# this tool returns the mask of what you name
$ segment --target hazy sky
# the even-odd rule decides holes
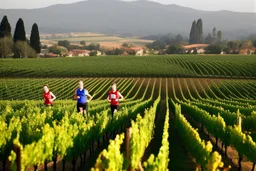
[[[244,12],[252,12],[256,13],[256,0],[192,0],[151,0],[153,1],[165,4],[175,4],[196,9],[206,10],[207,11],[226,10]],[[13,8],[37,8],[49,6],[54,4],[65,3],[69,3],[81,1],[82,0],[0,0],[0,8],[6,8],[4,9]],[[130,0],[124,0],[127,1],[132,1]]]

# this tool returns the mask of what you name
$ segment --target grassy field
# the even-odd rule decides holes
[[[70,58],[38,59],[0,59],[0,77],[198,77],[221,78],[256,78],[256,55],[249,56],[235,55],[170,55],[168,56],[148,56],[144,57],[126,56],[114,56]]]
[[[58,41],[63,40],[67,40],[70,42],[74,44],[80,44],[80,41],[84,41],[88,44],[87,45],[91,43],[99,43],[102,47],[109,48],[117,47],[119,48],[123,43],[132,44],[138,46],[143,46],[148,43],[150,43],[153,41],[151,40],[146,40],[134,37],[121,37],[113,35],[113,36],[106,35],[102,34],[88,33],[75,33],[71,34],[56,34],[53,38],[53,35],[43,35],[42,42],[44,44],[50,45],[55,44],[57,44]]]

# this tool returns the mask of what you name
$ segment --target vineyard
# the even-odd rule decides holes
[[[79,79],[64,78],[60,79],[47,78],[37,79],[20,79],[0,79],[0,96],[2,100],[0,104],[0,128],[2,133],[0,144],[0,158],[2,170],[18,170],[45,170],[49,169],[56,170],[98,170],[132,170],[136,169],[145,170],[193,170],[197,169],[212,170],[219,168],[228,168],[232,164],[231,169],[254,170],[256,159],[256,126],[255,107],[256,85],[255,80],[243,80],[175,78],[90,78],[82,79],[93,98],[89,105],[89,112],[86,118],[76,113],[75,102],[71,99]],[[172,134],[177,134],[182,142],[186,142],[185,149],[189,155],[193,164],[184,169],[180,160],[180,166],[173,167],[173,162],[177,160],[171,149],[177,147],[172,144],[173,138]],[[107,93],[110,89],[111,82],[116,82],[121,93],[125,96],[125,100],[121,103],[121,110],[111,118],[109,106],[106,100]],[[58,99],[52,108],[44,108],[42,98],[42,85],[49,83],[50,89],[54,92]]]
[[[30,77],[39,78],[78,77],[190,77],[219,78],[256,78],[256,59],[255,55],[248,56],[238,55],[228,55],[224,56],[218,55],[171,55],[169,56],[148,56],[144,57],[126,56],[110,56],[79,58],[66,58],[44,59],[26,59],[22,60],[18,59],[0,59],[0,77],[4,78],[7,77]]]
[[[255,56],[202,56],[185,55],[178,56],[124,57],[95,57],[91,58],[33,59],[12,59],[0,60],[0,164],[0,170],[27,170],[76,171],[91,170],[95,171],[108,170],[140,170],[159,171],[172,170],[176,171],[205,170],[209,171],[220,170],[232,170],[254,171],[256,160],[256,85],[255,77],[256,69]],[[76,101],[72,99],[79,80],[83,81],[85,87],[94,98],[89,103],[89,110],[85,117],[76,112]],[[117,83],[118,90],[124,96],[124,100],[120,102],[120,109],[112,118],[109,104],[106,99],[113,82]],[[52,107],[44,107],[43,102],[43,87],[47,83],[51,91],[56,95],[57,99]]]

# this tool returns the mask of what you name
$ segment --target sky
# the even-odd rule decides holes
[[[186,7],[188,7],[201,10],[209,11],[213,11],[226,10],[240,12],[251,12],[256,13],[256,0],[192,0],[150,0],[153,1],[158,2],[164,4],[174,4]],[[46,7],[51,5],[63,3],[62,4],[77,2],[82,0],[0,0],[0,8],[8,9],[19,8],[24,8],[28,9]],[[126,1],[132,1],[130,0],[123,0]]]

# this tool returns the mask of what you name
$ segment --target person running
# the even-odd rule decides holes
[[[110,104],[111,110],[111,114],[113,119],[114,112],[115,113],[118,109],[119,111],[119,101],[123,100],[124,97],[122,96],[120,92],[118,92],[116,83],[113,83],[112,86],[112,90],[108,93],[108,97],[107,99]]]
[[[44,85],[43,90],[44,88],[44,95],[43,93],[44,99],[44,105],[48,106],[52,106],[53,104],[53,102],[56,98],[56,96],[49,90],[48,85]]]
[[[92,99],[92,96],[90,95],[86,89],[84,89],[84,85],[83,81],[79,81],[78,84],[79,88],[76,89],[74,95],[74,99],[77,100],[77,112],[79,112],[84,115],[87,113],[88,113],[88,101],[89,103]],[[89,97],[89,99],[86,98]]]

